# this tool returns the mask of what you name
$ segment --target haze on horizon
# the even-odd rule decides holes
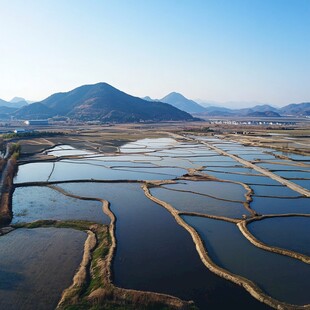
[[[0,70],[1,74],[0,99],[9,100],[16,96],[32,100],[41,100],[56,92],[67,91],[84,84],[90,84],[104,81],[130,94],[141,97],[161,98],[174,90],[189,98],[223,102],[261,102],[281,106],[291,103],[310,101],[310,59],[310,0],[254,0],[250,1],[242,0],[158,0],[154,1],[132,0],[94,0],[90,1],[74,0],[37,1],[33,0],[0,0]]]

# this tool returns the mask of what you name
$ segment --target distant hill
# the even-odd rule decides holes
[[[152,99],[152,98],[148,96],[144,96],[146,97],[140,98],[147,101],[152,101],[157,102],[160,100],[156,99]]]
[[[22,119],[46,119],[52,117],[56,115],[56,112],[48,107],[41,103],[34,103],[23,107],[12,113],[12,114],[15,118]]]
[[[310,115],[310,102],[306,102],[306,103],[295,104],[291,104],[279,109],[280,113],[286,115],[293,115],[302,116],[306,116]]]
[[[181,94],[180,93],[172,92],[160,100],[161,102],[165,102],[170,104],[179,109],[185,111],[189,113],[201,113],[205,112],[205,108],[200,105],[194,101],[189,99],[188,99]]]
[[[17,109],[18,108],[4,106],[0,106],[0,113],[3,114],[10,114],[16,111]]]
[[[22,101],[14,102],[10,101],[10,102],[0,99],[0,107],[18,108],[22,108],[21,107],[28,104],[26,101]]]
[[[280,117],[280,114],[276,112],[272,111],[267,111],[269,110],[262,112],[261,111],[257,111],[249,112],[245,115],[247,116],[254,117]]]
[[[265,105],[257,105],[253,107],[249,108],[236,109],[232,110],[234,114],[235,114],[238,116],[251,116],[255,117],[256,114],[258,118],[259,117],[276,117],[276,115],[277,114],[279,114],[278,111],[278,109],[273,107],[269,105],[263,104]],[[277,113],[275,114],[272,113]]]
[[[278,109],[272,106],[267,104],[262,104],[264,105],[257,105],[252,108],[249,108],[255,112],[267,112],[269,111],[278,112]]]
[[[203,114],[201,115],[210,116],[222,116],[224,117],[229,116],[233,116],[235,115],[233,110],[228,108],[221,107],[215,106],[211,106],[209,107],[205,107],[205,112],[197,114],[198,115]]]
[[[0,99],[0,106],[7,106],[9,103],[7,101]]]
[[[207,106],[203,107],[196,102],[185,97],[181,94],[173,92],[161,99],[153,99],[148,96],[143,98],[134,97],[121,91],[106,83],[99,83],[91,85],[83,85],[68,92],[56,93],[40,102],[29,104],[24,98],[16,97],[9,102],[0,99],[0,116],[9,118],[13,116],[20,119],[39,119],[60,116],[85,121],[92,120],[96,120],[104,122],[139,122],[152,121],[156,122],[161,121],[190,121],[195,119],[189,113],[199,117],[269,117],[292,116],[301,117],[310,116],[310,102],[295,104],[290,104],[281,108],[277,108],[267,104],[260,104],[250,108],[235,109],[218,106]]]
[[[16,117],[27,119],[32,118],[43,118],[55,116],[66,116],[71,118],[85,121],[92,120],[97,120],[105,122],[129,122],[152,121],[190,121],[195,120],[191,115],[172,106],[166,103],[149,101],[144,100],[140,98],[129,95],[117,89],[106,83],[97,83],[99,84],[86,85],[76,88],[68,92],[58,93],[52,95],[39,103],[34,103],[24,107],[15,112]]]
[[[24,106],[28,104],[28,100],[27,102],[24,98],[18,97],[14,97],[14,98],[10,100],[10,103],[14,104],[16,107],[20,107]]]
[[[258,105],[251,108],[236,109],[232,109],[214,106],[209,107],[205,107],[205,111],[202,115],[206,116],[210,116],[215,117],[213,116],[223,117],[234,116],[241,117],[245,116],[258,117],[268,117],[293,116],[305,116],[310,115],[310,103],[303,103],[299,104],[291,104],[280,109],[273,107],[269,105]]]
[[[8,107],[4,106],[0,106],[0,119],[2,120],[6,120],[11,118],[12,113],[13,113],[18,109],[16,108]]]

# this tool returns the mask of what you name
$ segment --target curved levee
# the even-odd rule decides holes
[[[304,306],[294,305],[290,304],[279,301],[273,298],[265,293],[253,282],[241,276],[232,273],[220,267],[213,262],[209,256],[207,251],[203,243],[196,230],[185,222],[180,216],[180,213],[169,204],[151,195],[151,194],[146,183],[142,187],[144,191],[146,196],[153,201],[167,209],[172,215],[180,226],[181,226],[189,232],[196,246],[197,251],[202,261],[207,268],[219,276],[226,279],[243,287],[255,298],[260,301],[276,309],[287,309],[291,310],[296,309],[308,309],[310,305],[302,305]]]

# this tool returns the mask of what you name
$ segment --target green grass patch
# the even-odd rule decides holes
[[[96,223],[85,221],[67,221],[47,220],[39,220],[34,222],[28,223],[20,223],[12,225],[12,227],[17,228],[28,228],[30,229],[42,227],[47,227],[66,228],[70,228],[78,230],[88,230],[91,225],[96,224]]]

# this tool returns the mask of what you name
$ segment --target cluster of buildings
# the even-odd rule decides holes
[[[217,124],[236,125],[258,125],[256,126],[263,125],[279,125],[281,126],[286,125],[284,126],[291,125],[296,125],[296,122],[291,121],[287,121],[269,120],[227,120],[219,119],[215,119],[213,120],[209,120],[211,124]]]

